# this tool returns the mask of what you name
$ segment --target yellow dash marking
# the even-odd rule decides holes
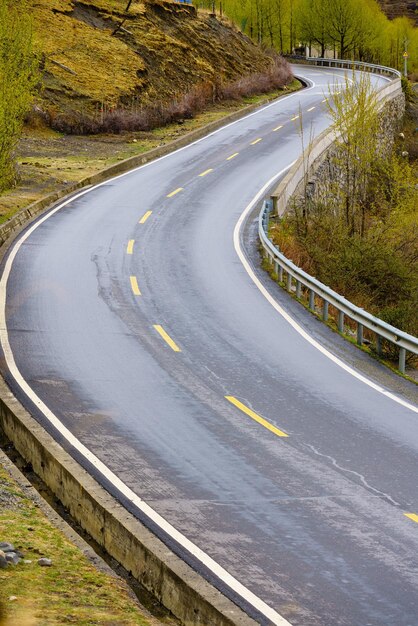
[[[277,126],[277,127],[273,129],[273,132],[280,130],[282,127],[283,129],[283,125],[281,125]]]
[[[315,109],[317,107],[314,106],[310,108],[307,110],[309,112]]]
[[[292,116],[291,121],[294,121],[299,118],[299,115],[297,115],[293,117]]]
[[[136,276],[130,276],[130,281],[132,290],[134,294],[138,296],[141,295]]]
[[[412,520],[417,523],[418,523],[418,515],[416,514],[409,513],[405,513],[404,515]]]
[[[136,240],[130,239],[127,245],[127,249],[126,250],[127,254],[133,254],[133,249],[135,241]]]
[[[280,437],[289,437],[286,433],[280,430],[246,406],[233,396],[225,396],[226,400],[227,400],[235,406],[254,420],[275,434]]]
[[[180,187],[178,188],[167,195],[168,198],[170,198],[182,191],[183,189],[184,188]]]
[[[208,174],[214,170],[211,168],[206,170],[200,174],[199,173],[199,177],[203,177],[207,175]]]
[[[252,141],[250,145],[255,145],[263,140],[261,139],[263,138],[257,138],[256,140]]]
[[[142,217],[139,221],[140,224],[144,224],[148,218],[149,218],[152,213],[152,211],[147,211]]]
[[[176,352],[181,352],[181,350],[177,345],[166,332],[160,325],[155,325],[153,326],[155,329],[171,348]]]
[[[229,156],[226,160],[229,160],[227,161],[231,160],[236,157],[239,153],[237,152]]]

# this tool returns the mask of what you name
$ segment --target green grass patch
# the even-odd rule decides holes
[[[90,626],[96,624],[126,626],[150,626],[154,621],[145,618],[124,583],[119,579],[96,569],[81,552],[58,530],[51,524],[34,502],[26,497],[0,464],[0,493],[6,494],[0,508],[0,540],[9,541],[24,554],[25,562],[0,570],[0,626],[60,626],[67,623],[79,626]],[[38,566],[38,559],[42,557],[52,558],[53,565],[49,567]],[[8,601],[11,596],[17,597],[16,601]]]

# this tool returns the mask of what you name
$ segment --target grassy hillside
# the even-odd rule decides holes
[[[43,106],[52,111],[75,109],[90,112],[122,105],[136,109],[155,101],[169,101],[199,83],[235,80],[246,73],[267,71],[272,60],[256,45],[230,25],[192,7],[161,0],[154,2],[133,2],[128,14],[124,12],[126,2],[121,0],[31,0],[37,41],[42,54],[44,75]],[[123,28],[113,35],[116,27],[123,21]]]
[[[28,113],[23,135],[12,156],[15,162],[15,186],[0,193],[0,222],[4,222],[22,208],[44,196],[122,160],[168,143],[191,131],[222,118],[250,104],[257,104],[302,87],[293,79],[289,64],[276,55],[268,55],[228,22],[201,11],[197,14],[194,7],[161,0],[147,4],[134,0],[129,12],[125,14],[126,0],[26,0],[31,10],[37,48],[41,59],[42,79],[33,109]],[[123,20],[123,29],[112,35]]]

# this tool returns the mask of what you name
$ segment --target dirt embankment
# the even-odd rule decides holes
[[[42,53],[43,79],[42,106],[53,112],[77,109],[89,113],[122,105],[135,110],[156,101],[169,101],[199,83],[234,80],[250,73],[267,71],[272,59],[232,25],[194,7],[164,0],[149,2],[133,2],[128,12],[124,11],[126,3],[119,0],[31,0],[37,44]]]
[[[164,0],[149,2],[134,1],[126,13],[126,0],[28,0],[33,16],[36,47],[41,53],[42,85],[32,112],[28,116],[22,139],[16,149],[17,185],[0,195],[0,222],[6,221],[20,209],[48,194],[117,162],[161,145],[251,103],[263,101],[254,94],[279,95],[299,87],[287,63],[276,55],[268,55],[230,23],[192,6]]]

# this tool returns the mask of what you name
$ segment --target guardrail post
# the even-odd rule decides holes
[[[405,374],[406,351],[406,349],[401,347],[399,353],[399,371],[403,374]]]
[[[279,188],[265,201],[259,215],[259,237],[264,249],[263,254],[268,256],[268,260],[274,271],[280,285],[290,292],[294,289],[297,299],[305,301],[307,296],[309,310],[315,314],[315,296],[318,295],[322,319],[326,322],[329,318],[329,305],[336,309],[338,320],[338,331],[343,335],[347,325],[345,321],[345,315],[356,324],[357,343],[362,347],[364,340],[364,328],[374,333],[377,353],[381,357],[385,341],[391,341],[397,345],[399,350],[399,370],[403,373],[405,369],[407,351],[418,355],[418,339],[397,329],[357,307],[313,277],[309,277],[282,254],[278,247],[275,247],[268,235],[269,212],[274,211],[275,216],[285,209],[285,203],[290,187],[285,185],[283,189]],[[328,67],[359,67],[373,71],[384,73],[386,69],[373,66],[365,66],[346,61],[323,59],[308,59],[320,65]],[[379,92],[381,98],[392,95],[400,90],[400,73],[396,70],[387,70],[392,77],[396,76],[396,82]],[[295,184],[300,176],[300,171],[296,168],[290,183]],[[326,135],[328,141],[329,135]]]
[[[344,333],[344,312],[342,311],[338,311],[338,330],[340,333]]]
[[[314,311],[315,306],[314,303],[314,298],[315,294],[313,290],[311,289],[310,288],[309,295],[309,309],[313,311]]]

